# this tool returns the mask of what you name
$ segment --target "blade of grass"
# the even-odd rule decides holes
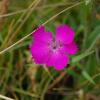
[[[87,80],[85,82],[78,87],[77,86],[78,90],[80,88],[84,88],[82,87],[87,86],[91,83]],[[100,76],[100,73],[95,74],[93,77],[92,75],[92,80],[93,80],[99,76]]]
[[[39,98],[41,97],[37,95],[36,94],[25,91],[18,88],[12,87],[12,90],[18,93],[20,93],[24,95],[28,95],[32,97]]]
[[[12,33],[10,32],[12,32],[12,28],[14,24],[15,20],[12,20],[8,28],[8,33],[2,44],[1,48],[3,48],[7,42],[10,37]]]
[[[86,57],[90,55],[96,51],[93,50],[91,51],[86,51],[83,53],[77,56],[72,59],[71,63],[73,63],[77,62]]]
[[[68,10],[81,4],[85,2],[79,2],[71,6],[66,8],[60,12],[53,16],[44,23],[42,24],[45,25],[46,24],[55,18],[59,15]],[[7,51],[13,47],[26,39],[31,35],[33,35],[31,34],[37,30],[35,28],[35,30],[21,39],[10,46],[1,51],[0,50],[0,54],[2,54]]]
[[[6,47],[9,44],[9,42],[11,42],[12,39],[11,38],[13,38],[17,33],[15,32],[14,33],[13,32],[18,25],[19,23],[23,19],[24,20],[28,15],[24,18],[25,15],[27,13],[27,11],[22,14],[16,23],[13,23],[14,24],[13,27],[11,27],[11,30],[9,26],[9,32],[3,43],[2,43],[1,48],[3,48]],[[32,8],[33,5],[36,3],[36,5],[38,4],[36,2],[38,1],[36,0],[34,1],[29,5],[28,9],[32,8],[32,10],[33,10],[34,7]],[[22,27],[21,23],[20,26],[17,29],[20,27]],[[9,41],[9,38],[7,37],[11,36]],[[31,11],[32,12],[32,11]],[[13,33],[13,34],[12,34]],[[12,34],[12,35],[11,34]]]
[[[88,49],[88,51],[93,48],[93,47],[96,42],[100,37],[100,25],[96,27],[93,31],[93,33],[92,31],[87,41],[86,45]]]
[[[40,100],[44,100],[45,93],[47,92],[49,85],[51,81],[51,79],[49,79],[46,83],[44,88],[42,92],[42,94],[40,98]]]
[[[70,5],[76,3],[74,2],[71,2],[67,3],[58,3],[45,5],[41,7],[42,6],[34,8],[37,10],[40,9],[45,9],[50,7],[51,8],[55,7],[54,8],[56,7]],[[24,9],[17,11],[5,14],[0,15],[0,18],[5,17],[13,16],[14,15],[26,12],[32,10],[32,8],[28,8]]]
[[[95,85],[95,82],[94,81],[88,73],[84,70],[83,69],[82,74],[84,77],[85,78],[94,85]]]
[[[53,76],[49,70],[46,65],[44,65],[44,69],[48,74],[51,79],[54,80]]]
[[[0,98],[4,100],[15,100],[13,99],[0,94]]]
[[[35,8],[40,2],[42,0],[36,0],[32,3],[36,3],[33,5],[35,6],[31,8],[33,9],[29,12],[28,12],[26,16],[25,15],[23,14],[19,20],[18,22],[22,20],[23,19],[23,20],[21,24],[20,24],[16,30],[12,35],[8,41],[7,44],[9,44],[13,41],[11,40],[14,39],[18,33],[21,28],[27,20],[32,13]],[[15,27],[17,25],[16,23]],[[24,17],[25,16],[25,18],[22,17]],[[14,30],[13,29],[13,31],[14,31]]]

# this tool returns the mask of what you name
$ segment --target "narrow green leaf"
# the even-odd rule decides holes
[[[84,70],[83,72],[82,70],[82,74],[84,77],[85,78],[90,82],[95,85],[95,83],[91,76]]]
[[[93,52],[94,54],[94,50],[92,51],[87,51],[73,58],[71,62],[74,63],[79,61],[92,54]]]
[[[100,38],[100,26],[99,26],[95,28],[93,32],[89,35],[86,45],[86,49],[87,47],[89,51],[92,47],[93,49],[93,47],[97,40],[98,39]]]

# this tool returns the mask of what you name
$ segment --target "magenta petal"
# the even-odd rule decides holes
[[[53,67],[57,70],[61,70],[65,68],[69,62],[69,57],[67,57],[71,54],[76,54],[77,52],[77,46],[74,41],[74,32],[72,28],[67,25],[64,25],[64,24],[57,27],[56,32],[56,38],[53,38],[52,33],[50,32],[46,32],[45,28],[44,26],[40,26],[35,32],[34,31],[32,35],[33,37],[33,41],[30,47],[30,52],[31,50],[32,57],[35,62],[35,63],[40,64],[47,64],[45,65]]]
[[[51,32],[47,32],[45,31],[45,27],[44,26],[40,26],[35,32],[34,31],[32,35],[33,37],[33,43],[35,41],[39,41],[45,43],[46,43],[52,40],[52,33]]]
[[[46,59],[49,52],[49,50],[46,44],[45,46],[44,44],[40,42],[37,42],[33,44],[30,46],[30,48],[33,60],[36,62],[34,63],[40,64],[44,64]]]
[[[64,69],[67,65],[69,61],[69,60],[68,56],[65,55],[59,52],[56,52],[52,53],[50,56],[49,54],[49,58],[47,64],[49,66],[54,66],[56,70],[60,70]]]
[[[64,25],[59,25],[61,26],[57,27],[56,32],[56,37],[57,41],[61,41],[62,43],[67,44],[71,43],[74,39],[74,34],[75,34],[73,29],[67,25],[63,24]]]
[[[77,44],[74,42],[71,43],[67,45],[64,45],[64,47],[67,53],[72,55],[77,53],[78,49]]]

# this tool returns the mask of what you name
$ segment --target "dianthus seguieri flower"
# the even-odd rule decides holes
[[[32,34],[33,40],[32,44],[30,45],[31,55],[32,53],[32,58],[36,64],[41,64],[45,65],[44,64],[49,67],[53,67],[57,70],[61,70],[65,68],[69,62],[70,61],[69,56],[72,55],[76,54],[77,52],[77,46],[75,42],[74,41],[75,32],[74,31],[70,26],[63,24],[59,26],[56,29],[56,34],[54,37],[53,34],[50,32],[48,32],[46,31],[44,26],[41,26]]]

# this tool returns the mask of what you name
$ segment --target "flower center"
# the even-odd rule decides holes
[[[55,40],[53,40],[49,45],[49,47],[51,51],[55,51],[61,48],[62,46],[62,44],[59,40],[59,42]]]
[[[58,47],[58,45],[55,40],[51,45],[52,47],[52,49],[57,49]]]

